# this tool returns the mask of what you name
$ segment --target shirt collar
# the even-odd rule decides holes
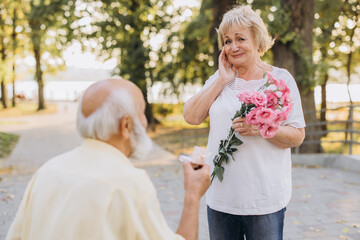
[[[85,148],[89,150],[90,151],[100,151],[104,153],[104,157],[105,159],[108,154],[110,159],[115,159],[124,164],[129,166],[133,166],[133,165],[127,157],[119,150],[113,146],[109,144],[99,140],[87,138],[82,142],[81,148]]]

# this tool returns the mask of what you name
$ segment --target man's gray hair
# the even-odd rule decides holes
[[[78,131],[83,138],[87,138],[98,139],[105,141],[109,139],[114,134],[118,133],[119,129],[119,122],[122,117],[127,114],[135,117],[135,107],[134,102],[132,97],[126,90],[120,89],[116,89],[111,92],[107,98],[103,103],[96,111],[85,117],[82,112],[82,105],[83,97],[80,98],[77,114],[77,127]]]

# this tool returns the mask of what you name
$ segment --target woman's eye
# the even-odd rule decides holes
[[[245,41],[245,39],[243,38],[238,38],[239,41]]]
[[[224,42],[226,46],[228,44],[232,42],[229,40],[227,40]]]

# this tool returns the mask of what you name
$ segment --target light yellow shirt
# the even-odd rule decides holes
[[[167,225],[161,212],[155,189],[150,179],[145,171],[134,167],[126,157],[118,150],[112,146],[100,141],[89,139],[85,139],[82,145],[69,152],[54,158],[42,166],[35,174],[28,185],[14,221],[10,227],[6,240],[20,239],[43,240],[89,240],[93,239],[102,240],[129,240],[146,239],[161,240],[184,239],[180,236],[175,234]]]

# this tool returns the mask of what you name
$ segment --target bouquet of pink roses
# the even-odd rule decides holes
[[[232,119],[233,120],[238,117],[246,117],[246,123],[253,125],[257,125],[259,128],[260,135],[265,138],[270,138],[274,137],[281,123],[286,120],[292,107],[290,91],[285,82],[281,79],[277,79],[270,73],[266,73],[268,80],[258,91],[245,91],[237,96],[239,100],[242,104],[240,110],[237,111]],[[221,182],[223,179],[224,167],[222,165],[223,161],[228,162],[230,155],[234,161],[233,153],[238,149],[232,146],[240,146],[243,142],[235,136],[235,131],[231,128],[229,132],[228,137],[220,142],[218,153],[213,159],[214,165],[214,169],[211,175],[211,183],[216,175]]]

